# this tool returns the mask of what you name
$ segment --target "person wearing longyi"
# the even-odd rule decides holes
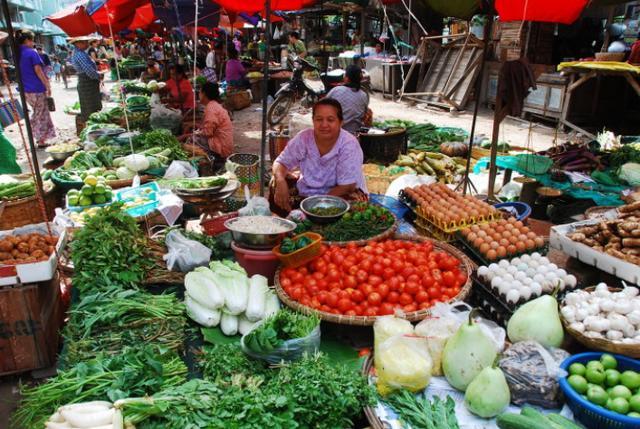
[[[357,139],[342,128],[343,116],[342,108],[339,102],[333,99],[323,99],[314,104],[312,117],[314,127],[303,131],[293,138],[274,162],[273,173],[275,188],[271,191],[275,204],[283,210],[291,210],[292,206],[291,201],[292,193],[287,182],[287,175],[295,169],[299,168],[301,173],[293,193],[300,196],[329,195],[337,196],[352,200],[365,200],[367,193],[366,183],[362,172],[363,152]]]

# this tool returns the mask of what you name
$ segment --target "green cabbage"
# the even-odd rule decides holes
[[[618,173],[618,177],[628,183],[632,186],[640,186],[640,164],[636,163],[630,163],[625,164],[621,166]]]

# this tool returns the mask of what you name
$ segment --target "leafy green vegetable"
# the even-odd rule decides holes
[[[89,295],[85,297],[71,309],[68,322],[63,331],[65,341],[66,353],[64,359],[66,366],[71,366],[84,360],[95,357],[99,353],[118,354],[124,346],[137,346],[141,344],[151,344],[164,347],[171,350],[180,351],[183,345],[186,322],[184,305],[173,294],[153,295],[143,291],[133,290],[116,292],[102,292]]]
[[[239,343],[232,343],[228,344],[217,344],[205,346],[200,354],[198,358],[198,364],[204,378],[217,383],[231,383],[233,377],[239,375],[247,377],[267,377],[271,371],[262,361],[252,359],[242,352]]]
[[[74,234],[74,240],[70,243],[75,272],[73,282],[74,286],[81,294],[115,288],[119,289],[136,288],[143,279],[147,270],[153,265],[153,261],[146,254],[146,238],[134,219],[121,210],[122,203],[116,203],[104,208],[88,220],[83,228]]]
[[[22,399],[18,409],[12,417],[12,424],[23,429],[40,429],[44,427],[44,423],[54,410],[63,405],[88,401],[109,399],[113,401],[131,396],[141,396],[154,393],[168,387],[180,385],[185,382],[187,368],[177,354],[163,349],[147,346],[135,348],[124,348],[117,356],[107,356],[101,355],[91,360],[83,362],[68,370],[59,372],[56,376],[39,385],[31,387],[21,386]]]
[[[640,163],[640,144],[627,144],[621,146],[617,149],[612,152],[609,159],[609,164],[612,168],[616,169],[629,162]]]
[[[259,326],[248,333],[245,337],[244,341],[246,346],[251,350],[257,353],[267,353],[282,346],[283,342],[292,339],[307,337],[319,325],[320,321],[316,314],[306,315],[283,309],[272,316],[263,321]]]
[[[170,160],[185,160],[189,159],[188,153],[183,149],[182,145],[174,135],[172,135],[170,131],[163,129],[150,131],[144,134],[144,138],[140,144],[140,149],[147,149],[153,147],[161,147],[164,149],[171,149],[171,153]]]
[[[406,390],[402,390],[392,395],[384,398],[384,402],[386,403],[398,413],[401,422],[414,428],[433,429],[459,429],[459,427],[455,413],[455,402],[449,395],[444,402],[438,396],[431,401],[422,395],[416,395]]]
[[[392,214],[385,208],[365,203],[356,203],[351,206],[351,210],[347,213],[338,221],[327,226],[323,229],[322,234],[325,240],[341,242],[367,239],[373,237],[386,231],[394,224],[395,220]]]
[[[352,427],[352,419],[359,416],[363,407],[373,403],[373,389],[359,372],[331,362],[323,355],[308,356],[297,362],[271,369],[249,368],[237,348],[218,346],[209,358],[217,368],[213,373],[224,375],[212,380],[205,374],[205,380],[193,380],[179,387],[168,389],[149,398],[134,398],[117,402],[116,406],[122,408],[127,423],[135,424],[139,429],[168,429],[229,427],[230,422],[238,422],[234,427],[251,428],[341,428]],[[237,373],[225,372],[225,365],[231,365]]]
[[[0,200],[13,200],[27,197],[35,195],[36,191],[35,186],[33,180],[22,181],[8,183],[4,183],[0,184]]]

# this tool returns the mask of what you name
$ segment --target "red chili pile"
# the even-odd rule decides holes
[[[323,246],[321,256],[304,266],[297,268],[284,268],[280,274],[280,284],[289,297],[306,306],[329,313],[353,316],[375,316],[393,314],[396,308],[409,312],[429,308],[437,302],[443,302],[457,296],[467,279],[467,274],[461,270],[460,261],[455,257],[445,252],[434,250],[431,242],[417,242],[397,240],[389,240],[380,242],[372,242],[362,248],[352,244],[346,247]]]

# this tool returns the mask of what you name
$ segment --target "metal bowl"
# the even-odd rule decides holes
[[[246,216],[227,220],[224,224],[226,228],[230,230],[234,241],[238,244],[243,247],[255,249],[271,249],[280,244],[284,237],[290,232],[294,230],[297,226],[294,222],[284,219],[276,217],[264,216]],[[268,221],[272,222],[274,221],[283,226],[283,231],[276,233],[251,233],[240,231],[234,226],[241,219],[246,219],[248,218],[255,218],[256,223]]]
[[[77,149],[72,151],[64,152],[47,152],[51,157],[53,160],[60,161],[64,161],[71,156],[80,149],[79,148]]]
[[[340,219],[343,215],[349,211],[350,207],[349,203],[345,200],[339,197],[326,195],[318,196],[309,197],[303,200],[300,205],[302,212],[306,215],[308,219],[315,223],[322,224],[332,223]],[[310,210],[317,208],[330,208],[333,207],[337,207],[343,210],[335,215],[329,215],[323,216],[311,213]]]

